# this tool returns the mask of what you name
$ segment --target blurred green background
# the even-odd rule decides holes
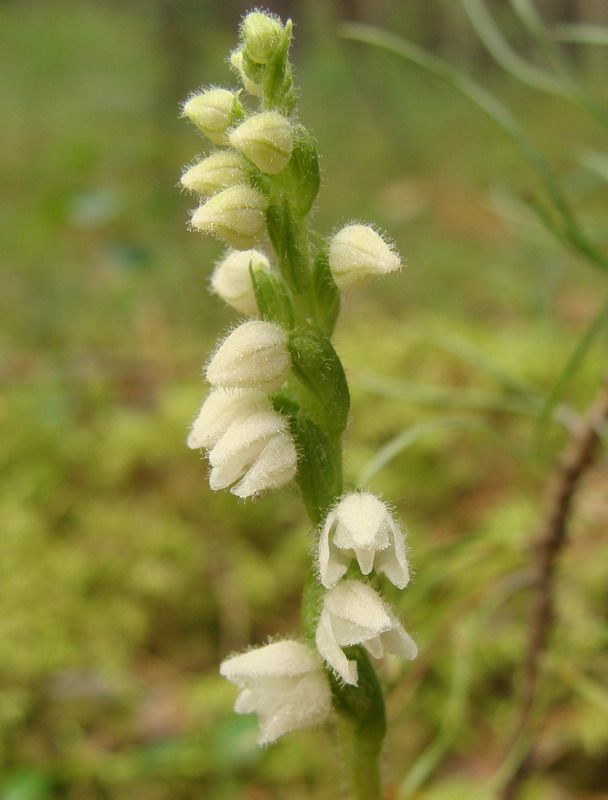
[[[299,597],[312,539],[293,488],[247,503],[207,488],[205,462],[184,447],[186,430],[205,393],[200,364],[237,316],[205,291],[221,246],[185,229],[191,201],[176,189],[181,169],[205,149],[191,125],[177,119],[181,100],[200,85],[236,85],[225,62],[247,3],[204,0],[4,0],[0,7],[2,217],[0,531],[0,800],[301,800],[339,797],[335,744],[328,730],[289,735],[268,750],[255,747],[256,719],[231,713],[236,690],[217,675],[217,665],[229,652],[298,630]],[[519,83],[494,63],[457,0],[269,3],[268,7],[296,21],[293,57],[301,90],[300,118],[316,134],[325,177],[314,224],[325,235],[351,219],[378,222],[409,261],[405,271],[345,300],[336,342],[351,384],[354,405],[345,450],[350,478],[367,477],[370,487],[392,501],[407,523],[416,578],[406,592],[390,595],[422,653],[412,665],[388,661],[381,666],[391,725],[384,758],[388,798],[491,798],[497,767],[516,716],[518,672],[526,647],[531,543],[541,521],[543,491],[571,420],[590,403],[606,365],[606,332],[602,330],[560,395],[553,420],[540,431],[538,414],[608,291],[607,279],[547,233],[526,202],[539,191],[539,182],[509,138],[468,101],[417,68],[384,52],[340,40],[337,27],[345,19],[370,22],[407,37],[478,79],[516,113],[561,180],[563,189],[598,246],[608,245],[606,129],[574,104]],[[558,582],[558,620],[545,662],[539,704],[542,726],[539,771],[526,785],[524,799],[608,798],[607,467],[605,457],[587,477],[578,499]],[[585,85],[605,95],[606,47],[570,44],[564,52]],[[581,1],[541,5],[547,23],[608,22],[605,5]],[[547,66],[506,2],[488,2],[496,23],[522,56]]]

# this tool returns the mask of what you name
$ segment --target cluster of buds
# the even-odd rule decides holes
[[[341,438],[349,412],[349,395],[343,369],[330,341],[339,309],[339,291],[349,291],[401,267],[400,257],[373,227],[351,222],[325,241],[313,258],[306,221],[319,188],[318,156],[310,135],[292,116],[295,95],[287,53],[291,37],[291,22],[284,25],[275,16],[257,11],[244,17],[239,46],[231,55],[231,63],[240,78],[243,89],[210,88],[189,97],[182,111],[216,148],[182,175],[181,184],[203,201],[191,216],[191,228],[218,238],[229,246],[211,276],[211,290],[237,311],[251,318],[234,328],[207,363],[205,374],[211,389],[191,427],[187,445],[207,451],[210,467],[209,483],[213,490],[228,489],[240,498],[253,497],[297,479],[310,516],[319,527],[316,551],[317,601],[307,642],[285,639],[227,658],[220,672],[239,687],[236,712],[258,712],[262,745],[287,732],[321,723],[331,711],[330,676],[336,686],[359,686],[358,664],[348,658],[343,648],[360,645],[376,659],[388,651],[412,660],[417,648],[391,609],[365,577],[375,571],[403,590],[409,579],[404,535],[385,503],[364,490],[344,495],[341,474]],[[255,112],[247,111],[243,90],[260,102]]]

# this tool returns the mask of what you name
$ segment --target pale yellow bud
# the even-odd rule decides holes
[[[375,277],[386,274],[401,268],[400,258],[371,226],[357,224],[344,227],[331,239],[329,253],[329,266],[337,286],[345,291],[362,287]]]
[[[218,264],[211,278],[211,284],[213,291],[229,305],[242,313],[250,315],[258,315],[258,309],[250,272],[250,268],[254,273],[260,270],[269,270],[270,266],[267,258],[261,253],[255,250],[247,250],[243,251],[232,251]]]
[[[287,165],[291,157],[293,146],[293,133],[291,123],[278,112],[269,111],[257,114],[251,117],[230,133],[229,140],[232,145],[246,156],[264,173],[274,175],[282,171]]]
[[[249,57],[258,64],[266,64],[281,41],[285,33],[283,27],[278,18],[258,11],[248,13],[242,24],[242,34],[243,44]]]
[[[229,334],[221,344],[207,367],[206,378],[213,386],[229,389],[256,389],[260,391],[273,392],[282,386],[289,374],[290,362],[287,346],[287,332],[275,323],[259,320],[252,320],[243,323]]]
[[[192,96],[184,103],[183,114],[196,124],[201,131],[214,144],[221,145],[227,143],[227,130],[233,124],[240,105],[236,95],[226,89],[211,89]]]
[[[267,201],[261,193],[248,186],[240,185],[225,189],[212,197],[193,213],[191,221],[192,227],[204,233],[209,233],[223,240],[230,246],[238,250],[246,250],[252,248],[257,242],[264,229],[266,218]]]
[[[239,76],[245,90],[254,97],[261,97],[263,93],[262,87],[246,75],[243,65],[243,54],[241,50],[237,50],[232,52],[230,59],[231,64],[234,70]]]
[[[247,183],[249,171],[249,166],[243,157],[238,153],[232,150],[221,150],[213,153],[202,161],[188,169],[182,176],[180,180],[183,187],[205,197],[209,197],[228,187]]]

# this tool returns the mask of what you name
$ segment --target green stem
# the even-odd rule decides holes
[[[379,760],[381,744],[369,738],[365,730],[345,716],[338,714],[336,727],[340,749],[344,765],[344,772],[350,797],[354,800],[382,800],[382,787]]]

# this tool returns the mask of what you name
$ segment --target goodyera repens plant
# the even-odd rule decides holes
[[[202,200],[191,219],[192,229],[213,235],[229,246],[210,279],[213,292],[248,318],[227,334],[205,367],[211,389],[192,426],[187,445],[208,450],[211,489],[226,489],[244,499],[296,480],[316,536],[314,563],[305,582],[302,604],[302,634],[298,638],[278,640],[224,659],[219,671],[240,689],[235,708],[238,713],[257,712],[260,724],[259,744],[270,743],[287,732],[320,724],[334,714],[345,763],[345,774],[353,798],[381,798],[378,758],[385,730],[384,699],[369,657],[380,658],[386,651],[413,660],[418,649],[382,596],[380,575],[402,590],[409,579],[404,533],[386,503],[363,488],[345,489],[342,474],[342,438],[349,412],[349,392],[342,365],[330,341],[339,311],[340,293],[360,288],[373,278],[400,269],[400,257],[372,226],[350,222],[327,240],[310,230],[310,212],[319,190],[318,156],[312,137],[294,115],[295,92],[288,55],[292,26],[267,13],[253,11],[242,22],[239,45],[229,59],[244,89],[209,88],[189,97],[182,111],[216,148],[182,175],[181,184]],[[248,110],[245,100],[252,98],[257,109]]]

